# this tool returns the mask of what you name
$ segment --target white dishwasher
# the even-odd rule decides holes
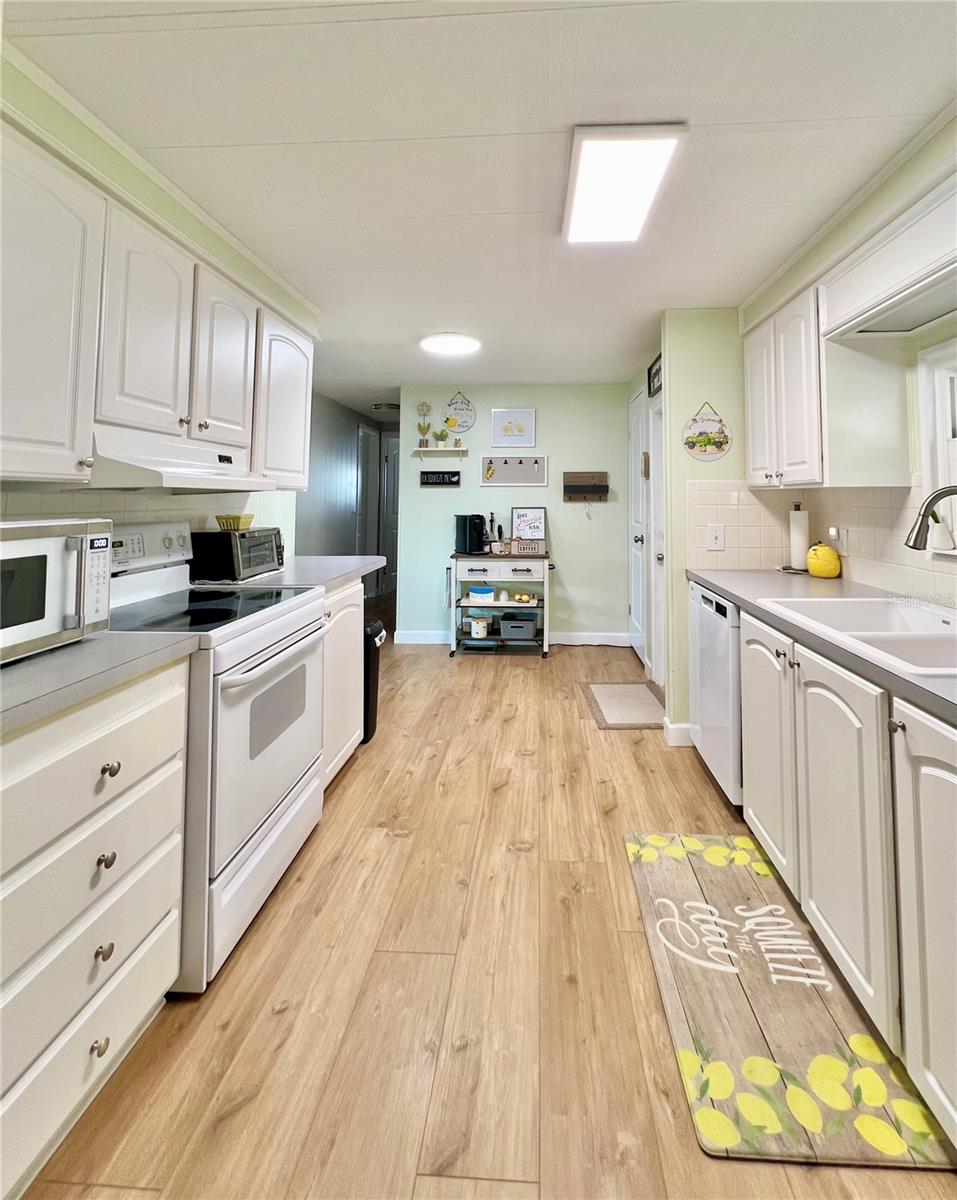
[[[742,774],[739,630],[739,611],[735,605],[695,583],[689,583],[690,716],[692,741],[718,784],[733,804],[742,805]]]

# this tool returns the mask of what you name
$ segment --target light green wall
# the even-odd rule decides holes
[[[813,282],[849,253],[943,178],[945,173],[954,169],[957,152],[957,120],[951,120],[796,261],[776,280],[740,307],[741,328],[747,330],[759,323],[799,291]]]
[[[419,472],[424,466],[454,470],[459,464],[451,457],[425,462],[412,455],[418,440],[416,406],[422,401],[431,402],[433,427],[456,388],[424,386],[402,388],[400,423],[400,470],[397,627],[401,631],[446,631],[450,616],[444,605],[445,569],[454,546],[454,513],[494,512],[507,531],[512,506],[543,505],[547,508],[548,544],[557,569],[552,573],[552,632],[627,634],[627,579],[628,385],[462,386],[462,390],[477,408],[477,422],[463,438],[470,455],[461,462],[462,486],[456,489],[420,488]],[[536,454],[548,455],[549,486],[509,488],[480,485],[482,455],[503,455],[507,452],[490,447],[492,407],[528,407],[536,409]],[[607,470],[611,492],[607,503],[565,503],[562,498],[562,472],[577,470]]]
[[[280,309],[284,314],[314,334],[318,334],[316,313],[257,266],[67,108],[14,65],[4,53],[0,81],[0,95],[12,114],[25,117],[36,130],[74,155],[93,172],[105,176],[110,183],[136,200],[150,213],[173,228]]]
[[[688,646],[686,556],[687,538],[686,485],[689,480],[743,480],[746,460],[745,443],[742,348],[736,309],[666,310],[662,323],[663,394],[666,506],[667,522],[665,534],[668,656],[666,695],[668,718],[676,724],[688,721]],[[713,463],[699,463],[686,452],[682,438],[683,426],[707,400],[720,413],[732,435],[732,447],[725,457]]]

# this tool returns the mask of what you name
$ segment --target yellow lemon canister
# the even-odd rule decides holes
[[[810,547],[807,554],[807,567],[810,575],[822,578],[835,578],[841,574],[841,564],[839,555],[833,547],[820,542],[817,542]]]

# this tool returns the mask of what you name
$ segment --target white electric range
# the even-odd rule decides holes
[[[181,972],[172,991],[203,992],[319,820],[323,803],[322,746],[323,639],[326,625],[324,588],[258,585],[190,585],[191,536],[185,522],[114,527],[110,629],[197,633],[201,647],[191,655],[188,728]]]

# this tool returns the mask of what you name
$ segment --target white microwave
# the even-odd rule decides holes
[[[0,662],[5,663],[77,640],[109,626],[109,611],[112,521],[105,519],[87,520],[58,520],[0,523]]]

